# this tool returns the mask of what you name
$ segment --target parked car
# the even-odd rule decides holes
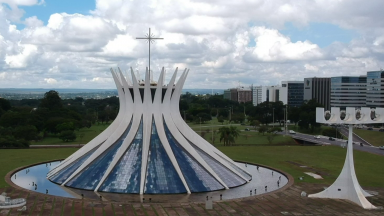
[[[329,140],[334,141],[335,141],[335,138],[331,137],[329,137]]]
[[[313,137],[316,139],[318,139],[322,138],[318,135]]]
[[[249,128],[245,128],[245,131],[250,131],[250,129]]]
[[[380,151],[381,150],[384,150],[384,146],[379,146]]]
[[[370,127],[368,128],[366,129],[368,130],[372,130],[374,129]]]
[[[289,133],[292,134],[296,134],[296,132],[292,130],[289,130]]]
[[[384,129],[379,129],[379,132],[384,132]]]

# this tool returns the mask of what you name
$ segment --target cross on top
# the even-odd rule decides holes
[[[154,40],[159,39],[164,39],[162,38],[158,38],[154,37],[154,36],[151,32],[151,28],[149,28],[149,34],[148,32],[145,36],[147,37],[136,37],[136,39],[143,39],[147,40],[147,41],[149,45],[149,77],[151,77],[150,74],[151,73],[150,66],[150,51],[151,43],[155,42],[154,41]]]

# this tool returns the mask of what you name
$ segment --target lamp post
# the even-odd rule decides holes
[[[288,112],[288,108],[286,104],[285,113],[285,130],[287,136],[287,126]]]
[[[229,108],[229,120],[231,126],[231,108]]]
[[[283,108],[283,118],[284,128],[285,132],[286,132],[286,130],[285,123],[286,125],[285,118],[285,108]],[[286,134],[288,133],[286,133],[284,133]]]
[[[211,135],[212,143],[212,145],[214,145],[213,140],[213,128],[212,123],[213,125],[213,118],[211,121],[211,133],[212,137]]]
[[[274,128],[274,109],[276,108],[273,108],[273,123],[272,124]]]
[[[184,111],[183,110],[184,114],[184,120],[186,123],[186,112]]]

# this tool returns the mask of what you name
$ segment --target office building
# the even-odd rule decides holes
[[[266,93],[267,87],[265,86],[252,86],[252,102],[254,106],[256,106],[261,103],[265,101],[266,101]]]
[[[343,108],[348,107],[356,107],[358,108],[367,106],[366,104],[367,80],[367,76],[342,76],[338,77],[331,77],[331,86],[330,107],[339,107]]]
[[[224,90],[224,99],[226,99],[239,102],[240,103],[251,102],[252,100],[252,90],[248,88],[240,87],[236,88],[234,88],[226,90]]]
[[[290,107],[298,107],[302,105],[303,104],[304,88],[304,82],[302,81],[282,81],[282,87],[287,89],[286,92],[286,102],[283,104],[287,104]],[[281,101],[285,102],[282,100],[281,100]]]
[[[319,103],[323,105],[325,109],[326,110],[330,110],[330,102],[331,78],[320,78],[315,77],[311,78],[304,78],[304,102],[314,99]]]
[[[378,107],[384,107],[384,71],[380,70],[382,71],[371,71],[367,72],[367,79],[366,106],[369,107],[375,108]]]

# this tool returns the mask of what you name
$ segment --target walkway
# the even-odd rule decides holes
[[[152,203],[148,202],[140,203],[122,203],[72,199],[68,199],[29,192],[12,188],[0,189],[0,193],[5,190],[9,193],[11,197],[22,197],[27,198],[27,211],[18,213],[17,209],[7,210],[1,210],[0,215],[51,215],[58,216],[63,215],[68,216],[87,215],[145,216],[166,215],[170,216],[201,215],[221,215],[225,216],[230,215],[236,216],[241,215],[384,215],[384,210],[365,210],[349,201],[325,199],[312,199],[305,197],[301,197],[300,194],[303,190],[311,193],[321,191],[325,185],[320,185],[304,183],[298,183],[283,191],[272,194],[257,196],[234,200],[214,202],[214,209],[210,210],[205,210],[205,204],[196,202],[190,203]],[[380,194],[369,199],[375,206],[384,206],[384,189],[374,190]]]

